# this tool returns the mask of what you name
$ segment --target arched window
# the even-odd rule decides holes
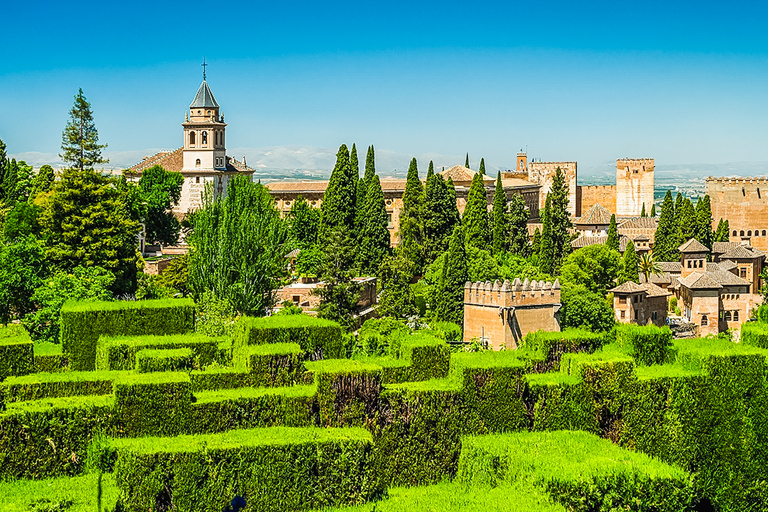
[[[196,159],[195,165],[196,167],[200,167],[201,165],[201,161],[200,159]]]
[[[762,230],[762,236],[766,236],[766,230]]]
[[[750,230],[747,231],[747,236],[751,236],[752,235],[752,231]]]
[[[724,316],[724,320],[727,321],[731,321],[731,313],[730,311],[726,311]]]
[[[734,311],[733,314],[733,320],[735,321],[739,321],[739,313],[738,311]]]
[[[195,145],[196,143],[196,135],[194,131],[191,131],[189,135],[189,139],[190,145]]]
[[[744,236],[744,230],[741,230],[740,232],[740,236]]]
[[[733,232],[733,236],[737,236],[737,232],[735,229]]]
[[[707,326],[708,324],[708,318],[706,315],[702,315],[701,320],[701,326]]]
[[[760,231],[756,229],[755,231],[754,229],[754,234],[755,236],[759,236]]]
[[[205,145],[208,143],[207,136],[207,131],[203,131],[202,133],[201,142],[204,146]]]

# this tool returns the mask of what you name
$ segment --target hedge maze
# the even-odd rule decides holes
[[[187,300],[70,304],[62,312],[62,348],[34,344],[13,326],[0,331],[0,510],[221,511],[237,493],[249,502],[247,510],[422,511],[605,511],[768,510],[768,397],[764,325],[749,327],[741,344],[717,339],[673,340],[667,328],[623,327],[607,335],[578,330],[529,334],[519,351],[452,353],[443,340],[421,332],[392,340],[383,356],[346,357],[345,336],[338,324],[301,315],[238,319],[232,338],[208,338],[194,333],[194,304]]]

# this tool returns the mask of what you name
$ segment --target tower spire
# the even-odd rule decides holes
[[[203,79],[205,82],[206,78],[206,69],[207,63],[206,65],[205,56],[203,62],[201,65],[203,68]]]

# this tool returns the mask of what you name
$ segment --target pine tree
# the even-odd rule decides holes
[[[498,170],[493,201],[493,205],[492,220],[493,224],[492,233],[493,250],[494,254],[501,254],[505,252],[508,244],[506,210],[506,196],[502,184],[500,171]]]
[[[643,218],[647,217],[646,209],[645,204],[644,202],[642,205],[642,207],[640,217]]]
[[[560,267],[563,260],[571,251],[571,244],[570,246],[572,224],[569,217],[568,206],[568,188],[565,181],[565,175],[558,166],[553,180],[550,193],[551,199],[550,212],[551,238],[553,246],[553,268],[552,266],[553,275],[559,274]]]
[[[656,216],[656,207],[654,203],[651,208],[651,215],[650,213],[651,218],[655,218]]]
[[[400,242],[400,250],[417,265],[417,269],[421,269],[422,261],[421,254],[423,238],[423,226],[424,188],[419,178],[416,159],[414,157],[410,164],[402,200],[403,206],[400,212],[399,230]]]
[[[550,275],[554,273],[554,268],[555,250],[552,232],[551,193],[546,198],[544,211],[542,217],[542,227],[539,256],[539,266],[542,272]]]
[[[677,233],[677,224],[674,216],[675,212],[671,191],[667,190],[662,204],[656,232],[654,238],[654,245],[653,250],[655,261],[676,261],[680,255],[677,252],[677,247],[679,247]]]
[[[346,145],[342,144],[339,149],[335,166],[333,170],[321,204],[321,221],[320,238],[324,239],[330,232],[336,229],[345,229],[352,233],[356,215],[355,184],[350,180],[351,174],[348,149]]]
[[[390,253],[390,236],[387,228],[388,220],[384,196],[378,176],[375,175],[369,185],[366,199],[364,221],[360,235],[361,242],[357,249],[357,266],[363,274],[376,274],[383,259]]]
[[[711,250],[714,235],[712,229],[712,216],[710,199],[708,195],[706,195],[698,201],[695,208],[697,231],[696,238]]]
[[[613,213],[610,220],[606,244],[610,248],[619,251],[620,243],[619,234],[618,236],[616,217]]]
[[[62,152],[59,156],[63,161],[68,163],[74,168],[80,169],[91,168],[96,164],[108,163],[110,161],[102,157],[101,150],[107,147],[107,144],[98,144],[98,133],[94,122],[90,104],[85,98],[81,88],[74,99],[74,105],[70,112],[70,118],[62,135]]]
[[[697,237],[697,220],[696,213],[691,201],[689,199],[685,198],[682,203],[680,210],[676,212],[678,225],[678,243],[677,248],[689,240]]]
[[[530,254],[531,249],[529,241],[527,222],[529,218],[529,213],[522,195],[514,193],[509,203],[506,220],[507,224],[506,230],[508,238],[508,249],[511,254],[519,256],[526,257]]]
[[[484,158],[481,158],[481,160],[479,170],[480,174],[485,175],[486,175],[486,171],[485,167]]]
[[[465,162],[465,167],[469,169],[470,167],[469,158],[467,152]]]
[[[464,286],[468,279],[467,259],[464,242],[465,238],[462,227],[459,223],[455,228],[451,237],[440,282],[440,290],[438,294],[438,301],[436,307],[436,316],[439,320],[452,322],[463,326],[463,310]]]
[[[619,278],[619,284],[629,281],[639,283],[638,258],[635,248],[634,243],[630,240],[626,246],[622,261],[622,267]]]
[[[480,249],[486,249],[490,241],[487,195],[484,185],[483,176],[479,173],[475,173],[468,194],[467,201],[462,219],[462,224],[467,248],[472,247]]]

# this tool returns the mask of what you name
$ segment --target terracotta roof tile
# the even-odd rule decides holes
[[[662,271],[668,273],[676,273],[678,274],[682,272],[682,267],[680,261],[676,262],[657,262],[657,263]]]
[[[679,251],[682,253],[698,253],[709,252],[709,249],[694,238],[692,238],[686,242],[679,247]]]
[[[595,225],[610,225],[611,213],[598,203],[597,203],[590,208],[587,213],[580,217],[576,224],[586,225],[590,224]]]
[[[658,224],[657,219],[652,217],[637,217],[635,218],[628,219],[618,224],[617,229],[656,229]]]
[[[657,297],[668,296],[672,295],[670,292],[652,283],[646,283],[639,285],[647,291],[647,297]]]
[[[695,272],[684,278],[679,278],[678,280],[681,285],[689,289],[721,289],[722,285],[711,277],[712,273]]]
[[[150,156],[146,157],[140,162],[125,170],[127,174],[139,174],[144,170],[157,165],[161,165],[165,170],[178,172],[182,170],[183,166],[183,147],[172,151],[162,151]]]
[[[628,281],[620,285],[609,290],[610,292],[619,293],[635,293],[642,292],[646,291],[644,287],[632,281]]]
[[[721,259],[750,259],[757,258],[762,256],[761,254],[757,254],[750,248],[746,246],[742,245],[736,245],[720,256]]]

